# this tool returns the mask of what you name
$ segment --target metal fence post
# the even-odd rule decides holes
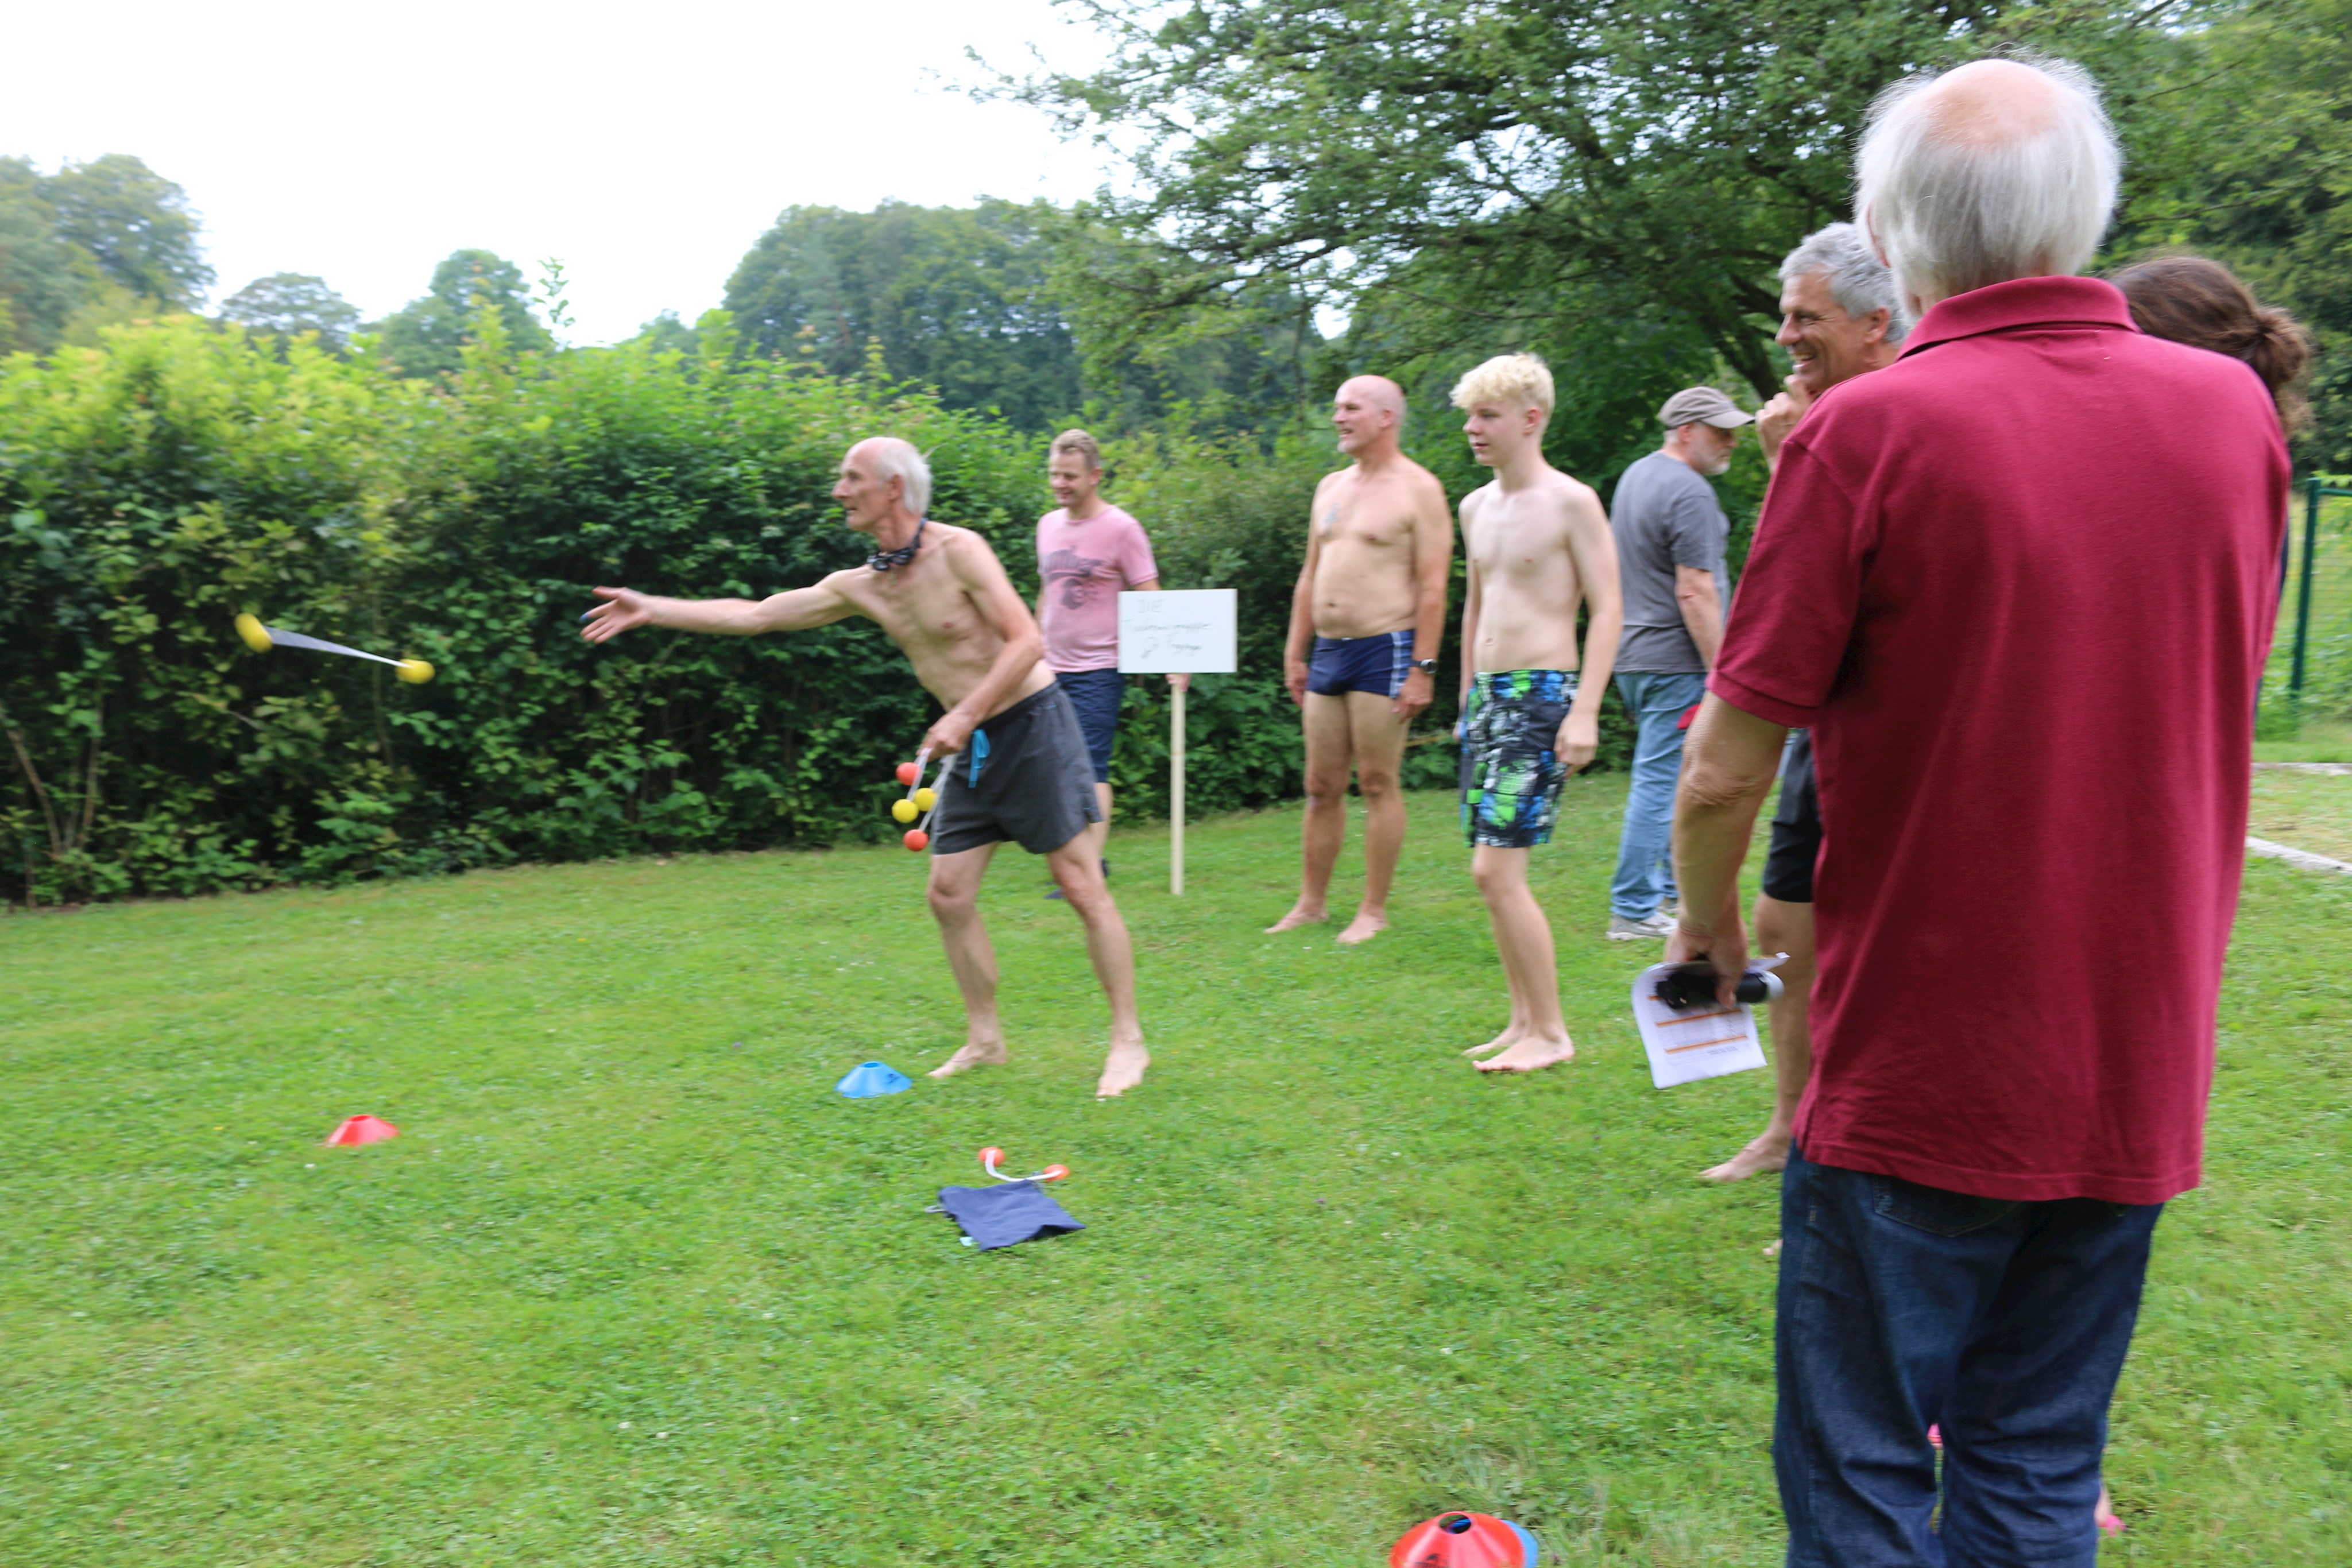
[[[2324,486],[2322,477],[2315,474],[2307,481],[2307,506],[2303,554],[2297,589],[2297,617],[2293,646],[2289,687],[2290,713],[2299,716],[2302,691],[2305,682],[2318,526]]]

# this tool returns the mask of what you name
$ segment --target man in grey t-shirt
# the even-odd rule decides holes
[[[1728,523],[1706,476],[1721,473],[1728,465],[1741,427],[1753,422],[1723,393],[1704,385],[1679,392],[1659,412],[1668,433],[1662,449],[1637,461],[1620,477],[1610,510],[1621,569],[1624,623],[1616,665],[1616,686],[1637,727],[1636,747],[1611,899],[1610,939],[1663,938],[1673,927],[1665,905],[1675,898],[1669,838],[1687,712],[1700,700],[1722,636],[1728,591],[1724,561]]]

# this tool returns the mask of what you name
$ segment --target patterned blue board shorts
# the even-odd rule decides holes
[[[1555,751],[1556,737],[1577,693],[1574,673],[1559,670],[1524,670],[1474,674],[1463,734],[1461,767],[1461,816],[1467,841],[1475,847],[1528,848],[1549,841],[1565,771]]]

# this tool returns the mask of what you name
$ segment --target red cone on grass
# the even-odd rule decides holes
[[[366,1145],[387,1140],[398,1135],[399,1130],[394,1125],[373,1115],[362,1114],[346,1118],[325,1140],[325,1146]]]
[[[1452,1511],[1428,1520],[1408,1531],[1393,1546],[1390,1558],[1391,1568],[1534,1568],[1539,1558],[1539,1547],[1530,1533],[1517,1524],[1484,1513]]]

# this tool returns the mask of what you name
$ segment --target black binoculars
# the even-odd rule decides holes
[[[1675,966],[1659,977],[1654,995],[1667,1007],[1679,1010],[1699,1008],[1715,998],[1720,976],[1709,963],[1693,962]],[[1767,971],[1750,971],[1741,974],[1734,994],[1738,1002],[1752,1004],[1776,999],[1784,989],[1778,977]]]

